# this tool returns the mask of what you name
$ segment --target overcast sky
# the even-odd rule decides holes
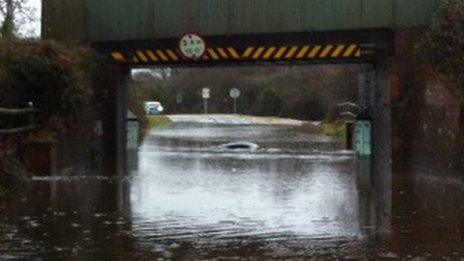
[[[32,23],[24,26],[19,30],[20,35],[24,37],[40,37],[40,21],[42,13],[42,0],[29,0],[27,4],[30,6],[35,8],[35,13],[36,19],[37,20]],[[3,18],[4,17],[0,17],[2,20]],[[65,1],[67,0],[62,0]]]
[[[34,14],[34,22],[28,23],[30,24],[21,25],[19,29],[19,36],[22,37],[33,37],[35,38],[40,37],[41,27],[41,21],[40,23],[41,15],[41,6],[42,0],[28,0],[27,4],[29,7],[33,7],[35,11]],[[0,23],[3,22],[3,16],[0,12]]]
[[[40,8],[41,4],[41,0],[30,0],[30,2],[34,7],[39,8]]]
[[[35,8],[36,10],[37,21],[34,23],[27,26],[21,30],[21,33],[27,36],[38,37],[40,36],[40,28],[41,8],[41,1],[43,0],[29,0],[28,4]],[[65,1],[67,0],[62,0]]]

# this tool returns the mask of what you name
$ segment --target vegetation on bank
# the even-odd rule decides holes
[[[454,165],[458,173],[464,172],[464,61],[463,57],[464,53],[464,1],[460,0],[443,0],[439,11],[431,24],[427,27],[422,35],[417,42],[415,56],[418,67],[426,67],[426,69],[436,72],[439,78],[444,84],[448,88],[458,97],[461,104],[459,128],[458,133],[450,135],[447,139],[455,141],[457,137],[458,144],[454,145],[457,151],[452,159],[448,159],[447,165],[451,166]],[[437,137],[436,140],[441,139]]]
[[[0,182],[0,197],[4,196],[7,192],[6,188],[4,188],[1,184]]]
[[[464,61],[463,57],[464,53],[464,1],[460,0],[444,0],[436,17],[418,42],[417,47],[417,53],[416,57],[424,64],[430,64],[438,73],[442,81],[448,86],[460,97],[461,102],[464,106]]]
[[[130,89],[131,92],[129,105],[130,109],[137,117],[139,121],[140,127],[140,136],[142,140],[148,130],[152,128],[162,127],[170,124],[171,122],[167,116],[161,115],[154,115],[152,116],[146,115],[144,108],[144,101],[160,100],[159,97],[162,97],[158,94],[153,92],[150,88],[146,88],[143,85],[133,84]]]
[[[346,125],[343,123],[339,122],[336,122],[332,123],[324,123],[323,126],[324,127],[323,131],[324,135],[334,137],[338,140],[343,141],[347,140],[346,139]]]
[[[29,41],[16,39],[0,40],[0,108],[25,108],[32,107],[37,108],[39,113],[34,116],[35,132],[1,137],[0,144],[9,153],[0,153],[0,180],[4,180],[5,175],[18,175],[18,170],[11,172],[7,166],[15,162],[19,166],[23,165],[24,147],[26,142],[42,140],[52,140],[69,131],[82,109],[86,108],[100,98],[96,93],[94,81],[95,75],[99,73],[104,62],[92,49],[70,44],[60,44],[48,41]],[[18,121],[12,116],[0,116],[0,129],[11,128],[12,123]]]
[[[171,121],[167,116],[161,115],[157,115],[155,116],[147,116],[148,122],[147,128],[153,128],[164,127],[170,124],[171,122]]]
[[[211,89],[211,98],[207,101],[210,113],[232,113],[233,107],[233,101],[229,96],[230,88],[239,88],[242,96],[238,99],[238,112],[249,115],[281,117],[304,120],[335,120],[338,114],[336,103],[346,101],[357,102],[358,84],[358,74],[364,67],[356,65],[345,66],[333,65],[331,66],[292,66],[246,67],[233,67],[176,69],[138,72],[133,76],[135,80],[131,88],[131,108],[136,112],[142,113],[142,107],[143,101],[154,100],[161,102],[168,114],[199,113],[203,112],[203,100],[201,96],[202,88],[207,87]]]
[[[296,128],[297,130],[308,133],[321,135],[325,135],[331,137],[335,139],[339,142],[345,142],[346,138],[346,126],[344,122],[340,121],[336,121],[334,122],[324,122],[319,124],[315,124],[310,122],[302,125]]]
[[[33,42],[14,40],[10,41],[0,41],[0,107],[11,108],[24,108],[32,106],[41,111],[38,118],[40,127],[56,125],[55,131],[65,131],[67,122],[75,119],[78,111],[89,103],[93,96],[92,82],[93,76],[98,70],[99,62],[96,55],[91,49],[67,45],[62,45],[52,42]]]

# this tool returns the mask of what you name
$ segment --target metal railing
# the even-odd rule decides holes
[[[31,107],[27,108],[16,109],[6,108],[0,108],[0,135],[12,135],[26,133],[34,130],[38,127],[35,124],[35,116],[39,111],[38,109]]]

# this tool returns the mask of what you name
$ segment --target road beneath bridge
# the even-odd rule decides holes
[[[394,72],[391,66],[405,58],[395,47],[407,47],[400,37],[403,32],[428,25],[442,0],[347,1],[293,0],[226,0],[222,1],[152,0],[129,1],[125,0],[43,0],[43,39],[84,42],[92,46],[111,61],[106,74],[119,82],[109,85],[106,80],[95,79],[109,95],[102,127],[103,132],[105,164],[112,175],[87,176],[84,172],[76,176],[35,178],[30,187],[23,189],[21,197],[9,200],[0,207],[0,259],[158,259],[256,258],[261,259],[309,258],[332,259],[464,259],[462,239],[464,206],[462,189],[455,183],[432,179],[418,173],[392,173],[391,79]],[[180,121],[169,128],[151,130],[139,152],[126,154],[126,124],[131,68],[166,67],[313,65],[324,63],[365,64],[366,71],[359,76],[359,104],[362,115],[372,123],[372,160],[357,159],[350,153],[340,150],[329,137],[300,133],[286,126],[197,125]],[[253,151],[228,151],[218,145],[243,139],[261,147]],[[196,41],[185,42],[186,35]],[[207,118],[207,123],[219,123]]]
[[[359,259],[464,258],[463,245],[458,239],[464,205],[462,201],[463,191],[453,184],[438,184],[436,180],[407,178],[403,173],[397,173],[392,198],[385,191],[386,184],[381,169],[370,174],[368,162],[356,160],[351,152],[343,151],[332,138],[295,131],[294,126],[274,125],[201,124],[179,122],[168,127],[151,130],[139,151],[131,155],[130,174],[126,176],[87,175],[82,173],[72,176],[38,177],[8,200],[0,203],[0,259],[56,260],[60,259],[97,260],[129,259],[133,260],[230,258],[283,259],[290,258]],[[246,141],[258,144],[261,148],[251,151],[224,150],[217,146],[232,141]],[[393,213],[386,215],[381,205],[393,206]],[[436,230],[443,227],[456,228]]]

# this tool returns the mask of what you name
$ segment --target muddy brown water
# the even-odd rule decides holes
[[[113,260],[286,259],[345,259],[464,260],[464,187],[459,182],[428,177],[420,174],[394,173],[393,190],[375,182],[377,175],[382,175],[382,171],[369,171],[369,163],[341,150],[327,137],[301,133],[284,126],[203,126],[182,124],[169,128],[152,131],[139,151],[130,153],[130,173],[124,177],[112,177],[83,175],[34,178],[27,187],[18,191],[0,203],[0,260]],[[256,151],[227,151],[216,149],[219,144],[237,141],[255,142],[262,147]]]

